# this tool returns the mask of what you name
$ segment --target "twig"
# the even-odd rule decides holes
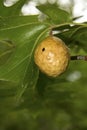
[[[78,55],[76,56],[71,56],[71,60],[83,60],[87,61],[87,56]]]

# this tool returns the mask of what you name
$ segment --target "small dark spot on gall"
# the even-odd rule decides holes
[[[45,48],[43,48],[42,51],[45,51]]]

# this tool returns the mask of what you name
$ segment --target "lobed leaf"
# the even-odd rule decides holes
[[[4,82],[7,81],[8,81],[7,87],[11,81],[13,84],[13,85],[12,85],[14,89],[12,90],[13,92],[15,88],[16,93],[15,94],[16,100],[15,102],[19,101],[22,95],[26,89],[28,87],[33,88],[34,91],[35,89],[36,84],[38,77],[39,72],[34,62],[33,56],[34,54],[34,50],[39,41],[42,37],[46,35],[49,30],[49,25],[45,23],[46,24],[43,24],[37,21],[36,16],[29,16],[31,17],[24,16],[26,17],[19,16],[21,17],[13,17],[13,19],[11,22],[11,17],[5,18],[3,18],[5,24],[6,22],[8,23],[1,26],[0,31],[0,37],[1,41],[8,39],[8,41],[10,41],[14,44],[15,48],[10,57],[9,60],[2,65],[0,67],[0,80]],[[7,56],[6,49],[9,48],[9,44],[4,44],[2,43],[5,49],[2,52],[4,51],[6,54],[3,60],[8,57]],[[16,91],[14,84],[15,83],[16,83],[17,88],[18,86],[18,91]],[[9,96],[10,90],[9,93],[7,90],[6,93],[8,92],[8,94]],[[15,21],[13,20],[16,19]],[[21,23],[19,22],[22,21]],[[2,86],[1,84],[0,87]],[[1,23],[2,24],[2,20]]]
[[[52,4],[47,4],[45,5],[41,5],[36,7],[41,11],[41,12],[48,16],[50,22],[51,20],[51,23],[56,24],[60,24],[64,23],[71,22],[71,17],[69,13],[64,10],[61,9],[55,4],[50,5]]]
[[[26,1],[24,0],[20,0],[11,6],[9,7],[4,6],[4,0],[1,0],[0,3],[0,15],[1,17],[12,16],[16,16],[14,15],[19,16],[20,13],[21,15],[21,9],[24,4]]]

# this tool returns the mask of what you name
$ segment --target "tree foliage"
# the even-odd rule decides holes
[[[80,130],[87,129],[87,119],[86,115],[87,109],[87,96],[86,92],[87,90],[86,86],[87,86],[86,80],[87,76],[86,74],[87,66],[87,62],[80,61],[70,62],[69,67],[66,72],[59,77],[53,79],[41,73],[37,67],[34,62],[34,58],[33,57],[35,48],[39,44],[41,40],[48,36],[51,30],[54,32],[54,35],[60,37],[67,45],[70,49],[71,54],[86,54],[87,50],[86,46],[87,38],[87,23],[77,24],[79,23],[74,23],[72,15],[55,4],[51,4],[47,3],[46,5],[41,5],[37,6],[37,7],[45,17],[44,21],[39,19],[38,15],[34,15],[24,16],[21,13],[21,8],[24,4],[26,0],[19,0],[17,3],[10,7],[5,7],[3,4],[3,0],[1,0],[0,5],[0,129],[5,130],[17,129],[17,130],[21,129],[26,130],[30,129],[39,130],[47,129],[54,130],[58,129],[61,130],[66,130],[71,129]],[[75,77],[74,82],[70,82],[73,80],[69,80],[70,76],[75,74],[73,73],[79,74],[81,78],[80,77],[77,81]]]

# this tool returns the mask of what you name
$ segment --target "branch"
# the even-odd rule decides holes
[[[83,60],[87,61],[87,56],[78,55],[76,56],[71,56],[71,60]]]

